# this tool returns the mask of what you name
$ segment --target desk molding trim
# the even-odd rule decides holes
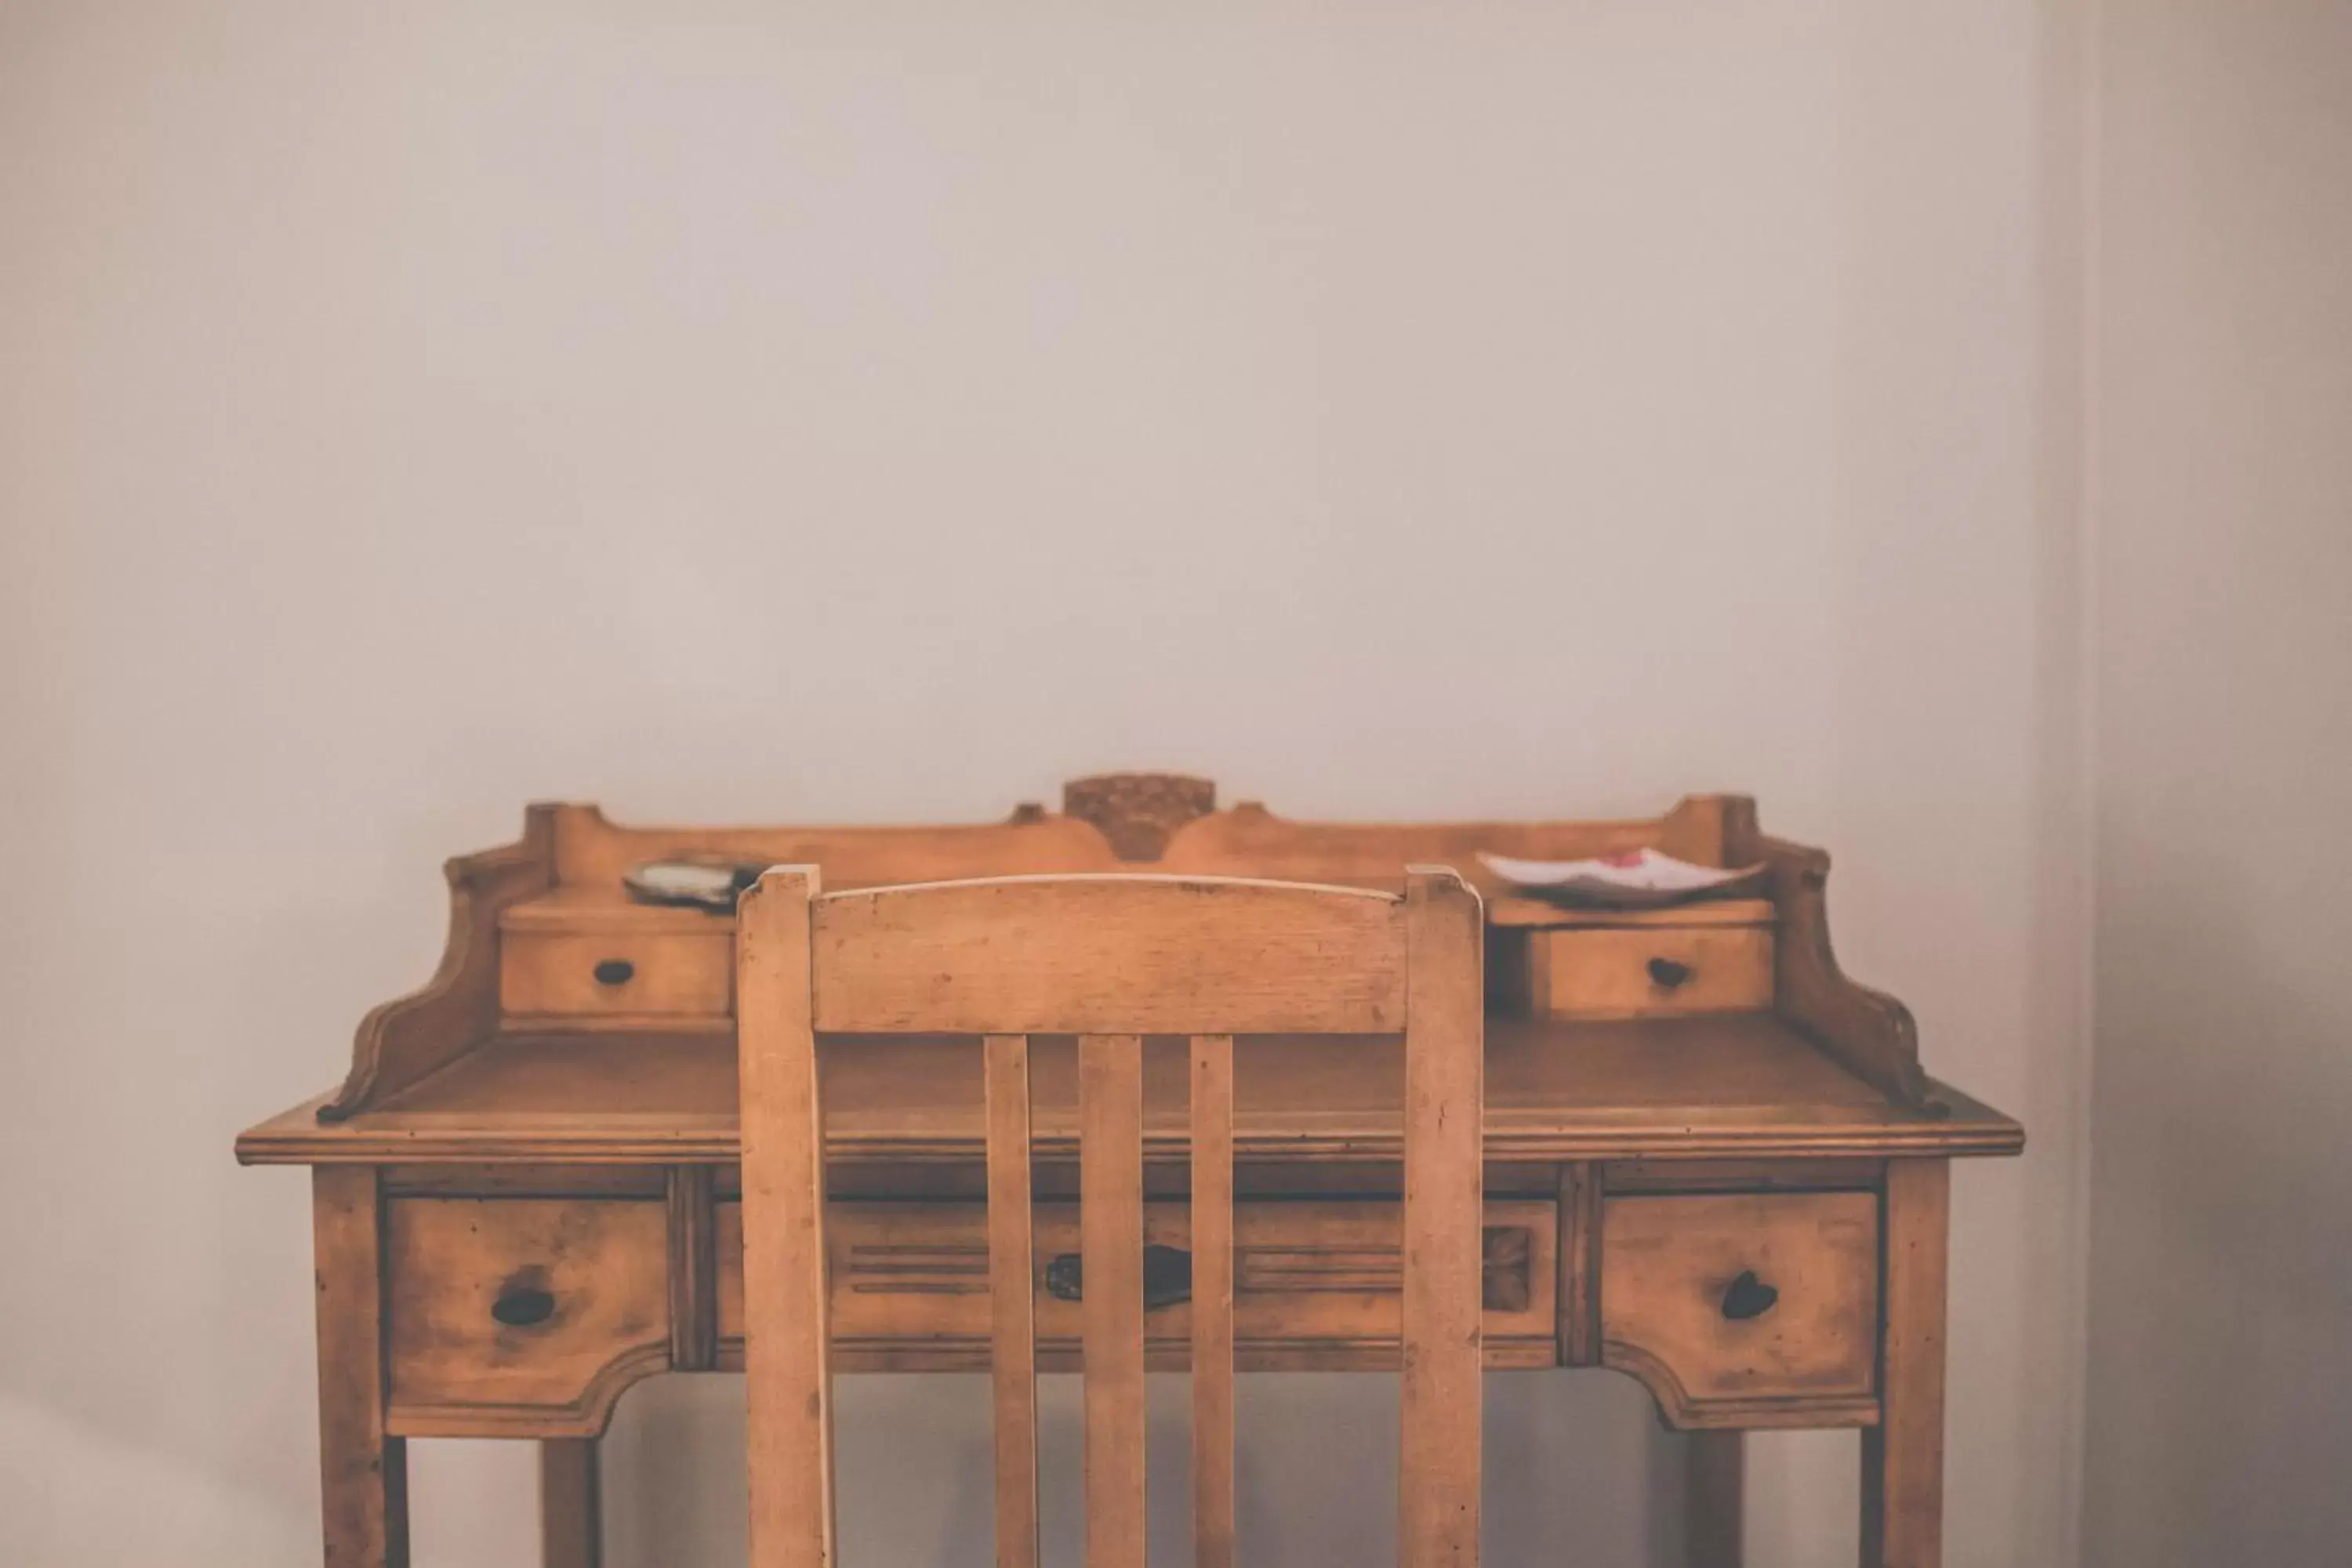
[[[394,1164],[733,1163],[740,1157],[734,1119],[711,1117],[703,1127],[677,1116],[647,1115],[636,1125],[556,1121],[536,1127],[508,1117],[488,1127],[420,1119],[381,1125],[305,1126],[288,1117],[250,1131],[238,1143],[238,1158],[247,1164]],[[1643,1159],[2011,1156],[2023,1148],[2022,1130],[2008,1121],[1960,1123],[1924,1120],[1913,1125],[1822,1126],[1675,1121],[1670,1108],[1626,1125],[1518,1131],[1489,1122],[1485,1147],[1489,1163]],[[1236,1157],[1248,1160],[1395,1160],[1401,1157],[1401,1137],[1303,1130],[1286,1133],[1236,1133]],[[854,1132],[828,1138],[828,1159],[878,1163],[968,1163],[978,1156],[978,1139]],[[1188,1152],[1182,1134],[1146,1132],[1146,1159],[1173,1163]],[[1074,1141],[1059,1146],[1051,1137],[1039,1140],[1044,1153],[1066,1155]]]
[[[666,1342],[633,1346],[596,1370],[576,1396],[567,1401],[529,1405],[498,1404],[471,1405],[394,1403],[387,1410],[384,1426],[387,1434],[405,1437],[601,1437],[623,1393],[646,1377],[670,1370],[670,1347]]]

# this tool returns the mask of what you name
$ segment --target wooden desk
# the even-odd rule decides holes
[[[619,880],[630,864],[692,850],[823,866],[828,887],[1028,872],[1164,869],[1391,886],[1409,862],[1454,864],[1489,895],[1486,1339],[1495,1369],[1605,1364],[1637,1377],[1692,1443],[1691,1561],[1713,1568],[1739,1562],[1740,1429],[1863,1427],[1864,1568],[1930,1568],[1939,1562],[1948,1162],[2020,1151],[2019,1125],[1923,1073],[1908,1013],[1839,973],[1827,942],[1824,854],[1764,837],[1745,797],[1696,797],[1642,822],[1360,826],[1288,823],[1250,805],[1217,812],[1205,781],[1118,774],[1071,784],[1061,814],[1024,805],[1001,825],[940,828],[624,829],[587,806],[533,806],[519,844],[453,861],[449,949],[428,987],[368,1016],[344,1085],[245,1132],[241,1161],[313,1166],[326,1563],[341,1568],[405,1561],[404,1439],[488,1436],[541,1439],[548,1568],[584,1568],[597,1560],[594,1443],[625,1388],[651,1373],[740,1367],[741,1307],[730,919],[628,902]],[[1245,1370],[1394,1367],[1401,1057],[1395,1044],[1265,1037],[1236,1042],[1237,1363]],[[865,1370],[971,1369],[987,1357],[980,1057],[968,1042],[912,1037],[835,1050],[824,1059],[838,1365]],[[1502,898],[1475,850],[1558,859],[1646,846],[1707,864],[1767,866],[1760,902],[1563,923]],[[1035,1067],[1041,1351],[1048,1364],[1075,1353],[1076,1308],[1054,1295],[1054,1255],[1075,1250],[1075,1075],[1069,1050],[1043,1041]],[[1172,1046],[1147,1049],[1148,1240],[1185,1248],[1183,1064]],[[1190,1324],[1181,1298],[1148,1314],[1153,1363],[1181,1369]]]

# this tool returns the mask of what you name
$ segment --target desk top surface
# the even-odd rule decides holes
[[[448,862],[450,939],[440,970],[422,990],[378,1007],[360,1025],[345,1084],[247,1131],[237,1156],[257,1163],[725,1163],[739,1158],[730,919],[631,902],[621,889],[631,865],[679,855],[821,866],[828,888],[1014,874],[1140,871],[1394,886],[1409,864],[1450,864],[1491,885],[1480,851],[1565,859],[1651,847],[1706,866],[1756,870],[1754,897],[1673,911],[1677,927],[1739,926],[1770,934],[1764,1005],[1752,1011],[1529,1017],[1525,1005],[1489,1014],[1485,1119],[1489,1160],[1885,1157],[2015,1153],[2023,1144],[2017,1122],[1927,1076],[1908,1010],[1843,974],[1829,946],[1825,852],[1764,836],[1747,796],[1689,796],[1655,819],[1518,823],[1337,824],[1289,821],[1252,804],[1219,811],[1207,780],[1127,774],[1071,782],[1061,815],[1026,805],[1000,823],[938,827],[634,828],[585,805],[531,806],[520,841]],[[1237,1152],[1255,1160],[1391,1159],[1401,1154],[1402,1048],[1398,1039],[1264,1037],[1236,1041]],[[828,1143],[836,1160],[971,1162],[982,1153],[980,1048],[965,1039],[835,1040],[823,1050]],[[686,946],[706,989],[686,1018],[583,1016],[572,994],[509,1005],[507,941],[577,963],[621,940],[676,982]],[[1178,1041],[1146,1042],[1146,1152],[1161,1161],[1183,1152],[1186,1065]],[[1041,1039],[1034,1079],[1039,1140],[1057,1158],[1076,1149],[1075,1047]],[[1643,917],[1579,916],[1496,895],[1489,905],[1490,962],[1528,951],[1528,927],[1637,921]]]
[[[1489,1159],[1990,1155],[2017,1152],[2024,1134],[2016,1121],[1941,1084],[1924,1110],[1894,1105],[1772,1015],[1593,1023],[1496,1017],[1489,1020],[1486,1119]],[[730,1163],[738,1157],[735,1048],[731,1029],[672,1033],[516,1034],[492,1042],[374,1108],[339,1122],[320,1121],[314,1099],[250,1130],[237,1144],[248,1163]],[[1401,1152],[1402,1045],[1392,1037],[1263,1037],[1236,1041],[1237,1153],[1255,1159],[1395,1158]],[[829,1146],[837,1159],[972,1160],[982,1152],[981,1052],[975,1040],[909,1037],[825,1041],[823,1066]],[[1041,1037],[1034,1068],[1036,1135],[1048,1153],[1076,1150],[1076,1053],[1070,1041]],[[1185,1062],[1181,1041],[1146,1042],[1147,1154],[1173,1159],[1184,1149]]]

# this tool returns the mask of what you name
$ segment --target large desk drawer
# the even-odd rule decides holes
[[[405,1436],[538,1435],[600,1432],[618,1394],[639,1377],[670,1365],[673,1245],[666,1205],[648,1198],[400,1196],[386,1205],[387,1427]],[[1236,1210],[1236,1361],[1251,1370],[1394,1367],[1398,1340],[1400,1206],[1395,1202],[1273,1199],[1243,1202]],[[855,1370],[979,1368],[988,1364],[987,1258],[983,1204],[843,1201],[830,1207],[835,1364]],[[1555,1363],[1556,1205],[1545,1200],[1490,1200],[1486,1209],[1487,1362],[1497,1367]],[[1078,1251],[1076,1205],[1046,1203],[1038,1209],[1036,1253],[1041,1361],[1049,1367],[1075,1367],[1082,1307],[1046,1289],[1055,1258]],[[740,1205],[730,1200],[715,1205],[716,1318],[723,1365],[740,1366],[743,1310]],[[1147,1357],[1155,1367],[1181,1368],[1187,1359],[1191,1309],[1181,1300],[1147,1313]],[[1147,1205],[1146,1243],[1182,1249],[1189,1244],[1188,1207],[1181,1201]]]
[[[495,1434],[517,1424],[582,1432],[600,1431],[614,1400],[636,1377],[667,1367],[669,1355],[667,1215],[658,1200],[469,1198],[396,1198],[386,1205],[385,1264],[390,1430],[411,1435]]]
[[[1861,1425],[1874,1420],[1878,1309],[1878,1197],[1867,1192],[1612,1196],[1603,1205],[1601,1247],[1602,1363],[1634,1374],[1652,1389],[1670,1423],[1681,1427]]]
[[[1236,1364],[1253,1370],[1394,1366],[1399,1337],[1401,1205],[1392,1201],[1264,1200],[1240,1202],[1234,1214]],[[982,1367],[987,1365],[989,1314],[984,1205],[844,1202],[828,1212],[835,1364],[861,1369]],[[1485,1332],[1490,1366],[1545,1366],[1556,1363],[1556,1205],[1545,1200],[1491,1200],[1486,1204]],[[1080,1250],[1077,1205],[1041,1204],[1034,1234],[1040,1363],[1075,1367],[1083,1307],[1047,1288],[1055,1259]],[[742,1313],[740,1205],[730,1201],[718,1212],[719,1325],[724,1361],[740,1363]],[[1181,1300],[1150,1309],[1146,1315],[1147,1360],[1157,1369],[1180,1370],[1187,1361],[1192,1311]],[[1185,1251],[1190,1244],[1189,1205],[1178,1201],[1146,1205],[1145,1244]]]

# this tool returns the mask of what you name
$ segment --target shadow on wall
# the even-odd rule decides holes
[[[1494,1562],[1570,1563],[1576,1568],[1681,1568],[1681,1440],[1658,1426],[1647,1393],[1622,1375],[1597,1372],[1502,1374],[1486,1381],[1487,1449],[1485,1535]],[[1292,1568],[1351,1568],[1394,1560],[1398,1400],[1395,1379],[1378,1374],[1283,1373],[1243,1376],[1238,1383],[1239,1528],[1244,1556]],[[848,1560],[988,1568],[992,1554],[989,1380],[982,1374],[845,1376],[836,1386],[840,1468],[843,1552]],[[744,1561],[743,1383],[739,1376],[651,1378],[624,1396],[604,1451],[608,1568],[718,1568]],[[1082,1560],[1082,1424],[1077,1377],[1041,1378],[1044,1558],[1072,1565]],[[1150,1378],[1151,1556],[1160,1562],[1189,1562],[1187,1379],[1170,1373]],[[887,1484],[892,1476],[938,1478],[940,1483],[912,1489]],[[1624,1509],[1627,1496],[1647,1498],[1644,1510]]]
[[[2352,1008],[2326,924],[2309,919],[2334,894],[2294,881],[2276,862],[2183,855],[2177,840],[2105,847],[2095,1094],[2090,1357],[2095,1398],[2089,1447],[2089,1538],[2100,1543],[2099,1563],[2341,1562],[2352,1530],[2352,1492],[2343,1485],[2344,1458],[2352,1447],[2352,1160],[2344,1133],[2352,1110]]]

